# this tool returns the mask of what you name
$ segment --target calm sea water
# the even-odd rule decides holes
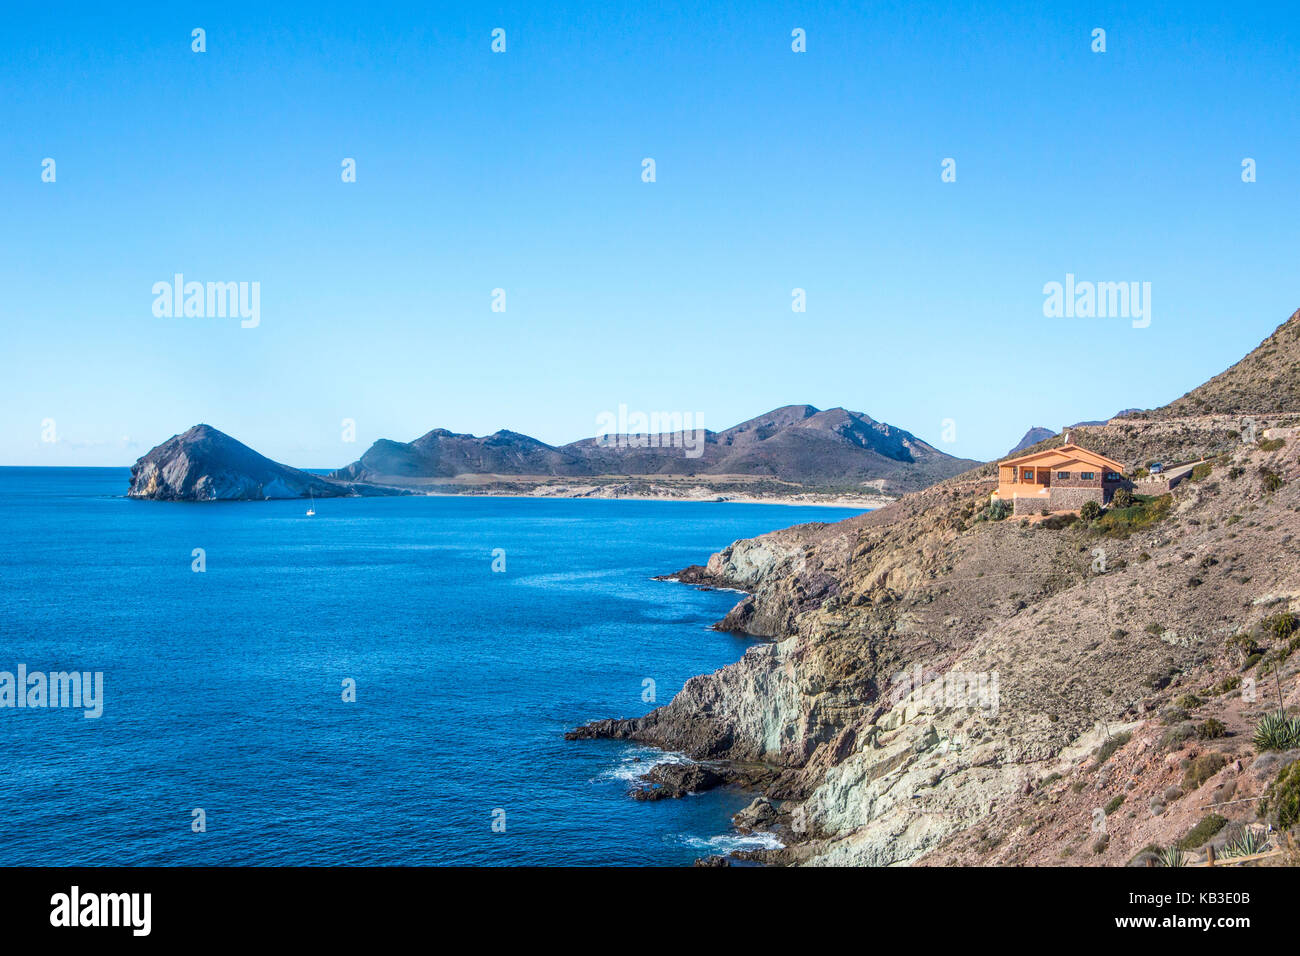
[[[309,519],[303,502],[172,504],[125,500],[126,469],[0,469],[0,671],[102,671],[105,680],[103,717],[88,720],[76,709],[0,710],[0,864],[680,864],[742,844],[727,821],[750,797],[729,790],[650,804],[627,798],[628,781],[664,756],[647,748],[614,742],[564,742],[563,731],[591,718],[644,714],[643,681],[654,680],[658,703],[666,703],[689,677],[737,660],[750,641],[707,629],[738,597],[650,579],[704,558],[733,540],[804,521],[842,519],[845,509],[633,501],[440,498],[324,500]],[[207,832],[192,833],[193,809],[205,810]],[[493,550],[505,550],[506,571],[492,572]],[[205,551],[206,572],[192,571],[195,548]],[[356,681],[356,702],[342,700],[346,679]]]

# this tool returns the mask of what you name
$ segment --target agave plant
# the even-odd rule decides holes
[[[1278,750],[1285,750],[1300,746],[1300,718],[1289,718],[1281,710],[1265,714],[1259,721],[1255,730],[1253,741],[1257,751]]]
[[[1246,827],[1223,847],[1223,854],[1224,858],[1248,856],[1263,852],[1267,842],[1266,834],[1254,828]]]
[[[1158,857],[1160,866],[1171,867],[1181,867],[1187,865],[1187,859],[1182,850],[1175,846],[1171,846],[1159,851]]]

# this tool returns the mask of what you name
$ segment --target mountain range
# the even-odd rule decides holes
[[[810,488],[873,485],[876,490],[894,493],[917,489],[970,468],[977,463],[947,455],[907,431],[844,408],[821,410],[809,405],[787,405],[719,432],[684,433],[590,438],[555,447],[514,431],[500,431],[483,438],[437,429],[407,443],[379,440],[357,461],[331,475],[335,478],[401,485],[420,479],[447,479],[465,475],[574,478],[625,476],[740,476],[769,478]]]
[[[965,471],[980,463],[948,455],[902,429],[843,408],[821,410],[809,405],[787,405],[724,430],[640,435],[608,435],[555,446],[507,429],[482,437],[437,428],[412,441],[377,440],[358,460],[322,478],[269,460],[209,425],[198,425],[152,449],[132,469],[130,496],[174,500],[325,496],[407,492],[563,494],[577,496],[771,496],[827,492],[896,496]]]

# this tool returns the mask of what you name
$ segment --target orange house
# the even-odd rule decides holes
[[[1124,466],[1119,462],[1068,442],[1064,445],[1000,462],[998,487],[992,496],[1012,503],[1016,514],[1038,513],[1045,509],[1049,511],[1074,511],[1090,500],[1102,505],[1109,501],[1115,490],[1130,483],[1124,476]]]

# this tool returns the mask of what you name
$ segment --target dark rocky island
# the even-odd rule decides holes
[[[131,470],[129,497],[173,501],[248,500],[402,494],[409,493],[399,489],[322,477],[275,462],[209,425],[199,424],[157,446],[137,461]]]

